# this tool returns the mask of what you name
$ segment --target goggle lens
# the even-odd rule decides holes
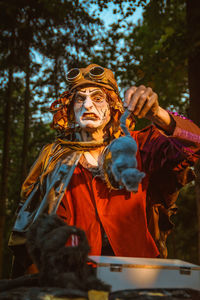
[[[94,67],[90,70],[89,74],[92,79],[102,79],[104,76],[104,72],[105,74],[104,68],[100,67]]]
[[[67,74],[67,80],[71,83],[72,83],[80,79],[81,75],[81,71],[77,68],[74,68],[70,70]]]

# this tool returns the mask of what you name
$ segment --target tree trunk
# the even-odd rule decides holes
[[[6,202],[7,196],[8,182],[9,160],[10,141],[11,121],[11,100],[13,81],[13,77],[12,70],[10,67],[9,72],[8,85],[5,100],[4,125],[4,138],[3,145],[2,166],[1,182],[0,193],[0,278],[2,278],[3,257],[4,241],[4,231],[6,215]]]
[[[26,75],[25,86],[24,105],[24,125],[23,140],[22,153],[21,160],[22,158],[21,169],[21,183],[23,182],[27,174],[28,151],[29,137],[30,109],[30,73],[31,75],[30,60],[29,47],[27,47],[26,67],[25,70]]]
[[[200,112],[199,97],[200,99],[199,92],[200,69],[200,0],[187,0],[187,12],[188,34],[188,46],[190,50],[189,52],[188,65],[188,78],[190,94],[190,107],[189,109],[190,117],[196,124],[200,126]]]
[[[188,77],[190,96],[190,102],[189,113],[190,117],[196,124],[200,126],[200,118],[199,91],[200,69],[200,0],[187,0],[187,14],[188,36],[188,45],[189,49],[188,66]],[[198,261],[200,265],[200,180],[197,179],[196,184],[196,201],[197,205],[198,225]]]

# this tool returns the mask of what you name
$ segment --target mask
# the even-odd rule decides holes
[[[75,119],[77,124],[83,129],[88,130],[103,129],[109,121],[110,119],[110,110],[109,105],[106,99],[106,95],[100,88],[96,87],[86,87],[88,88],[83,88],[79,90],[75,96],[74,109]]]

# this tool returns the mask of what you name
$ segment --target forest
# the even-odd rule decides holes
[[[1,173],[0,194],[0,278],[8,278],[12,262],[12,254],[7,245],[9,237],[16,215],[16,210],[20,200],[20,187],[34,161],[45,144],[52,142],[57,135],[51,127],[51,114],[49,110],[50,105],[63,91],[67,90],[66,74],[72,67],[83,67],[93,62],[113,70],[118,82],[122,99],[125,90],[132,85],[138,85],[143,84],[152,88],[159,96],[159,102],[162,107],[186,116],[200,126],[199,84],[200,80],[200,1],[196,0],[115,0],[111,1],[107,0],[17,0],[0,0],[0,145],[0,169]],[[175,227],[168,239],[169,258],[178,258],[194,263],[200,264],[200,171],[197,163],[196,169],[196,181],[183,188],[177,203],[178,211],[174,219]],[[108,9],[112,10],[112,23],[107,27],[101,17]],[[143,7],[143,17],[135,24],[132,20],[137,7]],[[137,120],[137,128],[142,128],[148,124],[145,120]]]

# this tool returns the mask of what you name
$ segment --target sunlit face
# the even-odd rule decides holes
[[[79,90],[75,95],[74,108],[75,119],[82,129],[88,130],[88,131],[102,128],[103,129],[109,121],[110,119],[110,110],[108,102],[106,100],[106,94],[100,88],[96,87],[87,87]]]

